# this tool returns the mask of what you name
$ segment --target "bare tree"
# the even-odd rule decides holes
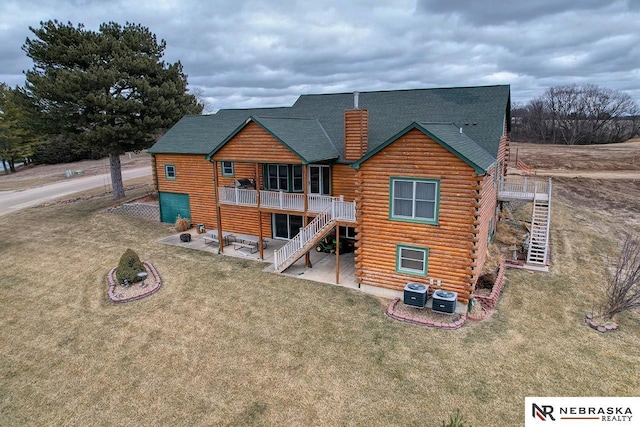
[[[605,301],[602,307],[602,315],[607,319],[612,319],[615,315],[631,309],[640,308],[640,237],[635,237],[631,235],[626,235],[623,246],[614,269],[612,273],[610,272],[607,282],[607,287]]]
[[[543,95],[530,101],[524,106],[514,111],[516,117],[513,121],[512,135],[514,139],[565,144],[569,145],[620,142],[630,138],[638,133],[640,125],[640,106],[626,93],[593,85],[569,85],[548,88]]]

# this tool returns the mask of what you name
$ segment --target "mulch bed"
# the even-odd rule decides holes
[[[464,323],[467,315],[451,314],[443,314],[435,312],[428,308],[420,309],[408,306],[401,302],[399,298],[395,298],[391,303],[387,309],[387,315],[395,319],[423,326],[435,327],[445,329],[459,329]]]
[[[144,282],[137,282],[127,287],[117,282],[115,272],[116,274],[117,267],[115,267],[109,271],[107,279],[109,286],[108,294],[111,301],[115,303],[121,303],[133,301],[149,296],[156,292],[161,287],[161,279],[154,266],[150,263],[144,260],[142,263],[146,270],[148,275]]]

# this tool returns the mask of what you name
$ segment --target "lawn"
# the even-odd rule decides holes
[[[615,234],[627,226],[612,217],[554,199],[552,228],[553,266],[548,275],[511,270],[496,313],[489,319],[451,332],[398,322],[384,315],[386,302],[353,290],[262,272],[263,264],[159,244],[157,240],[171,233],[169,226],[105,213],[113,201],[106,197],[30,209],[0,217],[0,425],[411,425],[440,426],[457,408],[473,426],[514,426],[524,424],[524,396],[640,396],[640,316],[630,313],[619,317],[620,331],[603,335],[586,327],[583,320],[602,292],[604,257],[615,253]],[[163,280],[163,287],[150,298],[119,305],[108,302],[106,276],[127,247],[155,265]]]

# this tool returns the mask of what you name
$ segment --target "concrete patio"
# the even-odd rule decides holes
[[[219,248],[217,244],[206,243],[203,237],[207,234],[199,234],[193,229],[185,232],[191,234],[191,242],[181,242],[180,237],[181,233],[174,234],[158,241],[159,243],[208,252],[213,255],[222,255],[252,260],[269,264],[263,269],[268,272],[274,272],[273,261],[274,251],[282,247],[287,241],[274,239],[265,239],[267,246],[263,251],[264,259],[259,258],[259,252],[250,253],[249,249],[241,247],[234,249],[233,244],[224,246],[223,253],[219,254]],[[281,274],[284,275],[323,283],[336,284],[336,255],[312,250],[310,256],[311,268],[304,266],[304,256]],[[355,278],[355,268],[354,253],[340,254],[340,272],[338,285],[354,289],[358,288]]]

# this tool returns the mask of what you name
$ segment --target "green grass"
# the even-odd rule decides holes
[[[376,298],[344,288],[265,273],[262,264],[155,243],[172,232],[168,226],[105,213],[112,202],[107,196],[86,201],[29,209],[0,218],[0,425],[416,425],[439,426],[458,408],[469,424],[476,426],[523,425],[525,396],[547,395],[622,396],[639,395],[640,360],[638,355],[640,319],[631,313],[618,318],[621,331],[603,335],[585,327],[583,319],[602,288],[603,251],[613,253],[613,237],[601,234],[601,228],[617,227],[604,217],[555,202],[553,236],[555,266],[549,275],[511,270],[496,314],[487,321],[448,332],[393,321],[384,314],[384,305]],[[150,298],[121,305],[108,303],[106,275],[128,246],[156,266],[163,280],[163,287]],[[582,215],[599,222],[588,227],[575,219]]]

